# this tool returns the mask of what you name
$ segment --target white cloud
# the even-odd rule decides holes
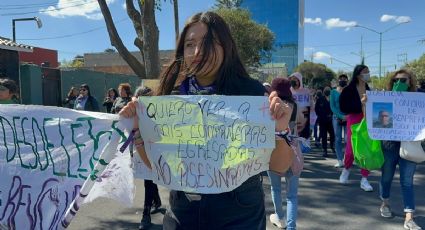
[[[392,20],[398,23],[403,23],[412,21],[410,20],[412,19],[408,16],[403,16],[389,15],[385,14],[381,16],[380,20],[381,22],[385,22],[392,21]]]
[[[305,18],[304,21],[306,24],[321,25],[322,23],[322,19],[317,17],[316,18],[312,19],[314,18]]]
[[[356,21],[346,21],[342,20],[339,18],[330,18],[325,21],[326,27],[327,29],[340,28],[345,28],[346,32],[347,31],[352,27],[358,24],[357,23]]]
[[[313,58],[317,60],[322,60],[326,59],[331,58],[331,55],[325,52],[319,51],[317,53],[316,51],[313,55]]]
[[[40,13],[46,14],[53,17],[63,18],[71,16],[82,16],[94,20],[99,20],[103,18],[103,16],[100,11],[99,5],[98,5],[97,1],[89,0],[84,0],[76,2],[73,0],[59,0],[56,6],[49,6],[48,8],[40,9]],[[106,0],[107,4],[113,3],[116,0]]]

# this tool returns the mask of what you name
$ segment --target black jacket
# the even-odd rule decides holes
[[[327,100],[325,96],[322,96],[317,99],[315,107],[315,111],[317,115],[318,119],[317,117],[319,123],[326,122],[331,122],[332,120],[332,111],[330,106],[330,102]]]
[[[358,114],[363,112],[362,109],[361,99],[359,94],[358,93],[357,88],[355,83],[351,83],[346,87],[345,87],[341,93],[339,100],[340,108],[341,112],[348,115],[349,114]],[[366,90],[370,89],[368,85],[366,83]]]

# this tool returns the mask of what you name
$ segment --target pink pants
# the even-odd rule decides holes
[[[351,114],[347,115],[347,135],[346,142],[347,140],[345,151],[344,164],[346,169],[350,169],[352,167],[354,160],[353,150],[352,148],[351,137],[352,133],[351,130],[351,126],[354,124],[360,123],[363,117],[363,113],[359,113],[361,114]],[[369,171],[365,169],[361,169],[361,174],[363,177],[367,177],[369,175]]]

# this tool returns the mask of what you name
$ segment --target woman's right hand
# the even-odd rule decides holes
[[[126,118],[131,118],[137,115],[136,114],[137,101],[129,101],[126,106],[123,107],[119,113],[119,115],[120,115]]]

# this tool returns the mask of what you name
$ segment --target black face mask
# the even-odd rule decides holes
[[[329,90],[325,90],[324,93],[325,96],[329,96],[330,95],[330,91]]]
[[[317,98],[322,97],[323,93],[322,95],[322,91],[321,93],[320,91],[316,93],[316,96],[319,97]]]
[[[292,87],[294,88],[298,86],[298,82],[295,80],[291,80],[290,82]]]
[[[339,83],[340,88],[341,87],[345,87],[347,85],[347,81],[343,80],[340,80]]]

